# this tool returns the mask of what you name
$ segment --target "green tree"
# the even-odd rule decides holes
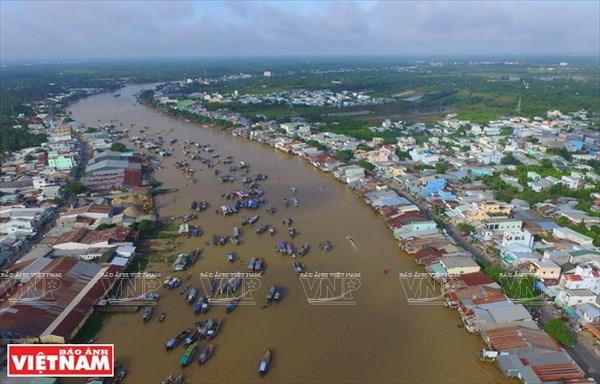
[[[474,226],[467,223],[459,223],[458,226],[459,230],[463,233],[466,234],[470,234],[476,231]]]
[[[96,230],[99,231],[115,227],[117,225],[113,223],[110,224],[104,223],[101,224],[97,226],[99,227],[96,227]]]
[[[112,142],[110,149],[112,150],[110,151],[121,152],[126,152],[130,151],[124,144],[117,142],[113,143]]]
[[[149,220],[145,219],[141,221],[137,224],[137,229],[142,237],[148,236],[151,232],[153,228],[153,222]]]
[[[562,344],[563,346],[570,347],[574,346],[576,341],[575,335],[573,333],[565,323],[562,319],[554,319],[547,322],[544,326],[544,330]]]
[[[501,160],[501,164],[506,165],[518,165],[523,164],[512,154],[514,153],[510,152],[504,156]]]
[[[87,188],[81,183],[76,181],[68,183],[65,187],[65,191],[70,194],[75,195],[77,195],[86,192]]]
[[[396,149],[395,153],[397,157],[398,155],[399,160],[406,160],[411,158],[411,157],[408,151],[403,151],[399,149]]]
[[[440,174],[444,174],[450,167],[450,164],[446,161],[440,160],[442,161],[438,161],[435,165],[436,172]]]
[[[335,154],[334,154],[337,159],[344,162],[347,162],[352,159],[354,155],[352,150],[340,150],[338,151],[336,151]]]
[[[357,162],[357,166],[358,165],[368,171],[373,171],[371,170],[375,169],[375,165],[365,160],[361,160]]]

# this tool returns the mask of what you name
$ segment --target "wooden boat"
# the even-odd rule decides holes
[[[170,338],[165,344],[165,348],[167,351],[171,350],[181,343],[181,342],[185,340],[186,337],[192,333],[192,329],[186,329],[180,333],[175,337]]]
[[[153,307],[148,306],[144,308],[142,319],[145,322],[149,321],[152,316],[153,312]]]
[[[304,243],[300,248],[298,252],[298,254],[301,258],[302,257],[307,254],[310,248],[310,246],[308,243]]]
[[[272,357],[272,353],[271,349],[267,349],[264,354],[259,364],[258,371],[258,375],[263,376],[268,372],[270,365],[270,364]]]
[[[256,258],[254,257],[252,257],[248,264],[248,270],[250,271],[254,271],[255,264],[256,262]]]
[[[304,270],[304,266],[302,263],[294,261],[292,264],[294,271],[298,273],[299,274],[303,272]]]
[[[263,224],[256,229],[256,233],[259,234],[265,233],[269,228],[270,227],[266,224]]]
[[[199,291],[195,288],[193,287],[187,292],[186,297],[186,302],[187,300],[188,304],[192,304],[192,302],[196,299],[198,292]]]
[[[226,312],[228,313],[232,313],[230,312],[234,311],[238,304],[239,300],[235,300],[230,302],[226,305]]]
[[[264,270],[264,262],[262,258],[256,258],[255,262],[254,263],[253,272],[260,273]]]
[[[203,323],[199,329],[201,337],[207,339],[213,339],[218,333],[220,329],[221,325],[221,320],[219,319],[210,319]]]
[[[272,302],[278,302],[280,299],[280,289],[276,285],[272,285],[267,293],[266,298],[267,302],[271,303]]]
[[[202,349],[199,355],[198,362],[201,365],[206,363],[212,355],[215,347],[211,344],[209,344],[209,345]]]
[[[331,242],[327,241],[329,240],[324,240],[324,241],[320,243],[319,247],[323,250],[327,252],[331,250],[332,246]]]
[[[228,261],[230,262],[234,262],[235,258],[235,254],[232,252],[228,252],[227,257]]]
[[[158,322],[163,322],[165,320],[166,316],[165,312],[161,312],[161,313],[158,320],[160,321]]]
[[[184,346],[187,347],[196,341],[199,335],[199,332],[197,328],[193,330],[192,333],[187,336],[184,341]]]
[[[187,347],[185,351],[180,358],[180,365],[184,367],[185,366],[186,366],[192,361],[197,349],[197,344],[193,344]]]

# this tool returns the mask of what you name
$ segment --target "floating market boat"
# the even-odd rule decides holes
[[[237,306],[239,302],[240,301],[236,299],[236,300],[229,302],[226,306],[226,312],[228,313],[232,313],[230,312],[234,311]]]
[[[192,329],[186,329],[180,333],[175,337],[170,338],[165,344],[165,348],[167,351],[171,350],[181,343],[181,342],[185,340],[186,337],[192,333]]]
[[[201,337],[207,339],[212,339],[217,336],[221,326],[221,319],[209,319],[201,324],[199,331]]]
[[[256,233],[259,234],[265,233],[269,228],[270,227],[266,224],[263,224],[256,229]]]
[[[268,371],[270,366],[270,364],[272,357],[272,353],[271,349],[267,349],[264,354],[259,364],[258,371],[258,372],[260,376],[264,376]]]
[[[187,300],[188,304],[192,304],[192,303],[196,298],[198,294],[198,290],[195,288],[193,287],[187,292],[186,297],[186,302]]]
[[[211,344],[209,344],[209,345],[202,349],[199,354],[198,363],[201,365],[206,363],[212,355],[215,347]]]
[[[323,250],[327,252],[331,250],[332,246],[331,242],[327,240],[324,240],[324,241],[320,243],[319,247]]]
[[[196,341],[199,335],[199,332],[197,328],[196,328],[185,338],[184,342],[184,346],[187,347]]]
[[[165,320],[166,316],[165,312],[161,312],[161,313],[158,320],[160,321],[158,322],[163,322]]]
[[[266,296],[267,302],[271,303],[272,302],[277,302],[280,300],[281,296],[280,292],[280,288],[275,285],[272,285],[269,289]]]
[[[294,271],[300,274],[301,273],[305,270],[303,269],[305,269],[303,264],[299,262],[295,261],[292,264]]]
[[[144,308],[144,309],[142,317],[143,321],[146,322],[150,320],[152,316],[153,312],[153,307],[148,306]]]
[[[195,344],[191,344],[193,345],[188,346],[185,351],[180,358],[180,365],[184,367],[186,366],[192,361],[197,349],[197,345]]]

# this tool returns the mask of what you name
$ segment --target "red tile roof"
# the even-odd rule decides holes
[[[564,276],[566,280],[573,281],[582,281],[583,279],[584,278],[580,275],[576,274],[565,274]]]
[[[68,232],[67,232],[58,237],[54,242],[54,244],[60,244],[72,242],[79,242],[85,235],[88,231],[87,229],[81,228]]]
[[[116,226],[105,230],[95,231],[88,231],[84,237],[81,240],[82,243],[91,244],[100,242],[104,241],[113,242],[123,242],[127,240],[131,232],[131,230],[125,227],[120,226]]]
[[[482,272],[479,271],[474,273],[464,274],[456,277],[456,279],[461,281],[467,286],[471,286],[489,284],[495,282],[489,277]]]
[[[137,185],[141,184],[141,170],[139,169],[126,168],[124,171],[123,181],[123,185],[131,186],[133,185]]]

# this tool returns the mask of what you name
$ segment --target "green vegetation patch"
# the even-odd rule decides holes
[[[563,320],[559,319],[553,319],[546,323],[543,328],[546,332],[552,336],[562,345],[566,347],[573,347],[576,342],[576,337]]]

